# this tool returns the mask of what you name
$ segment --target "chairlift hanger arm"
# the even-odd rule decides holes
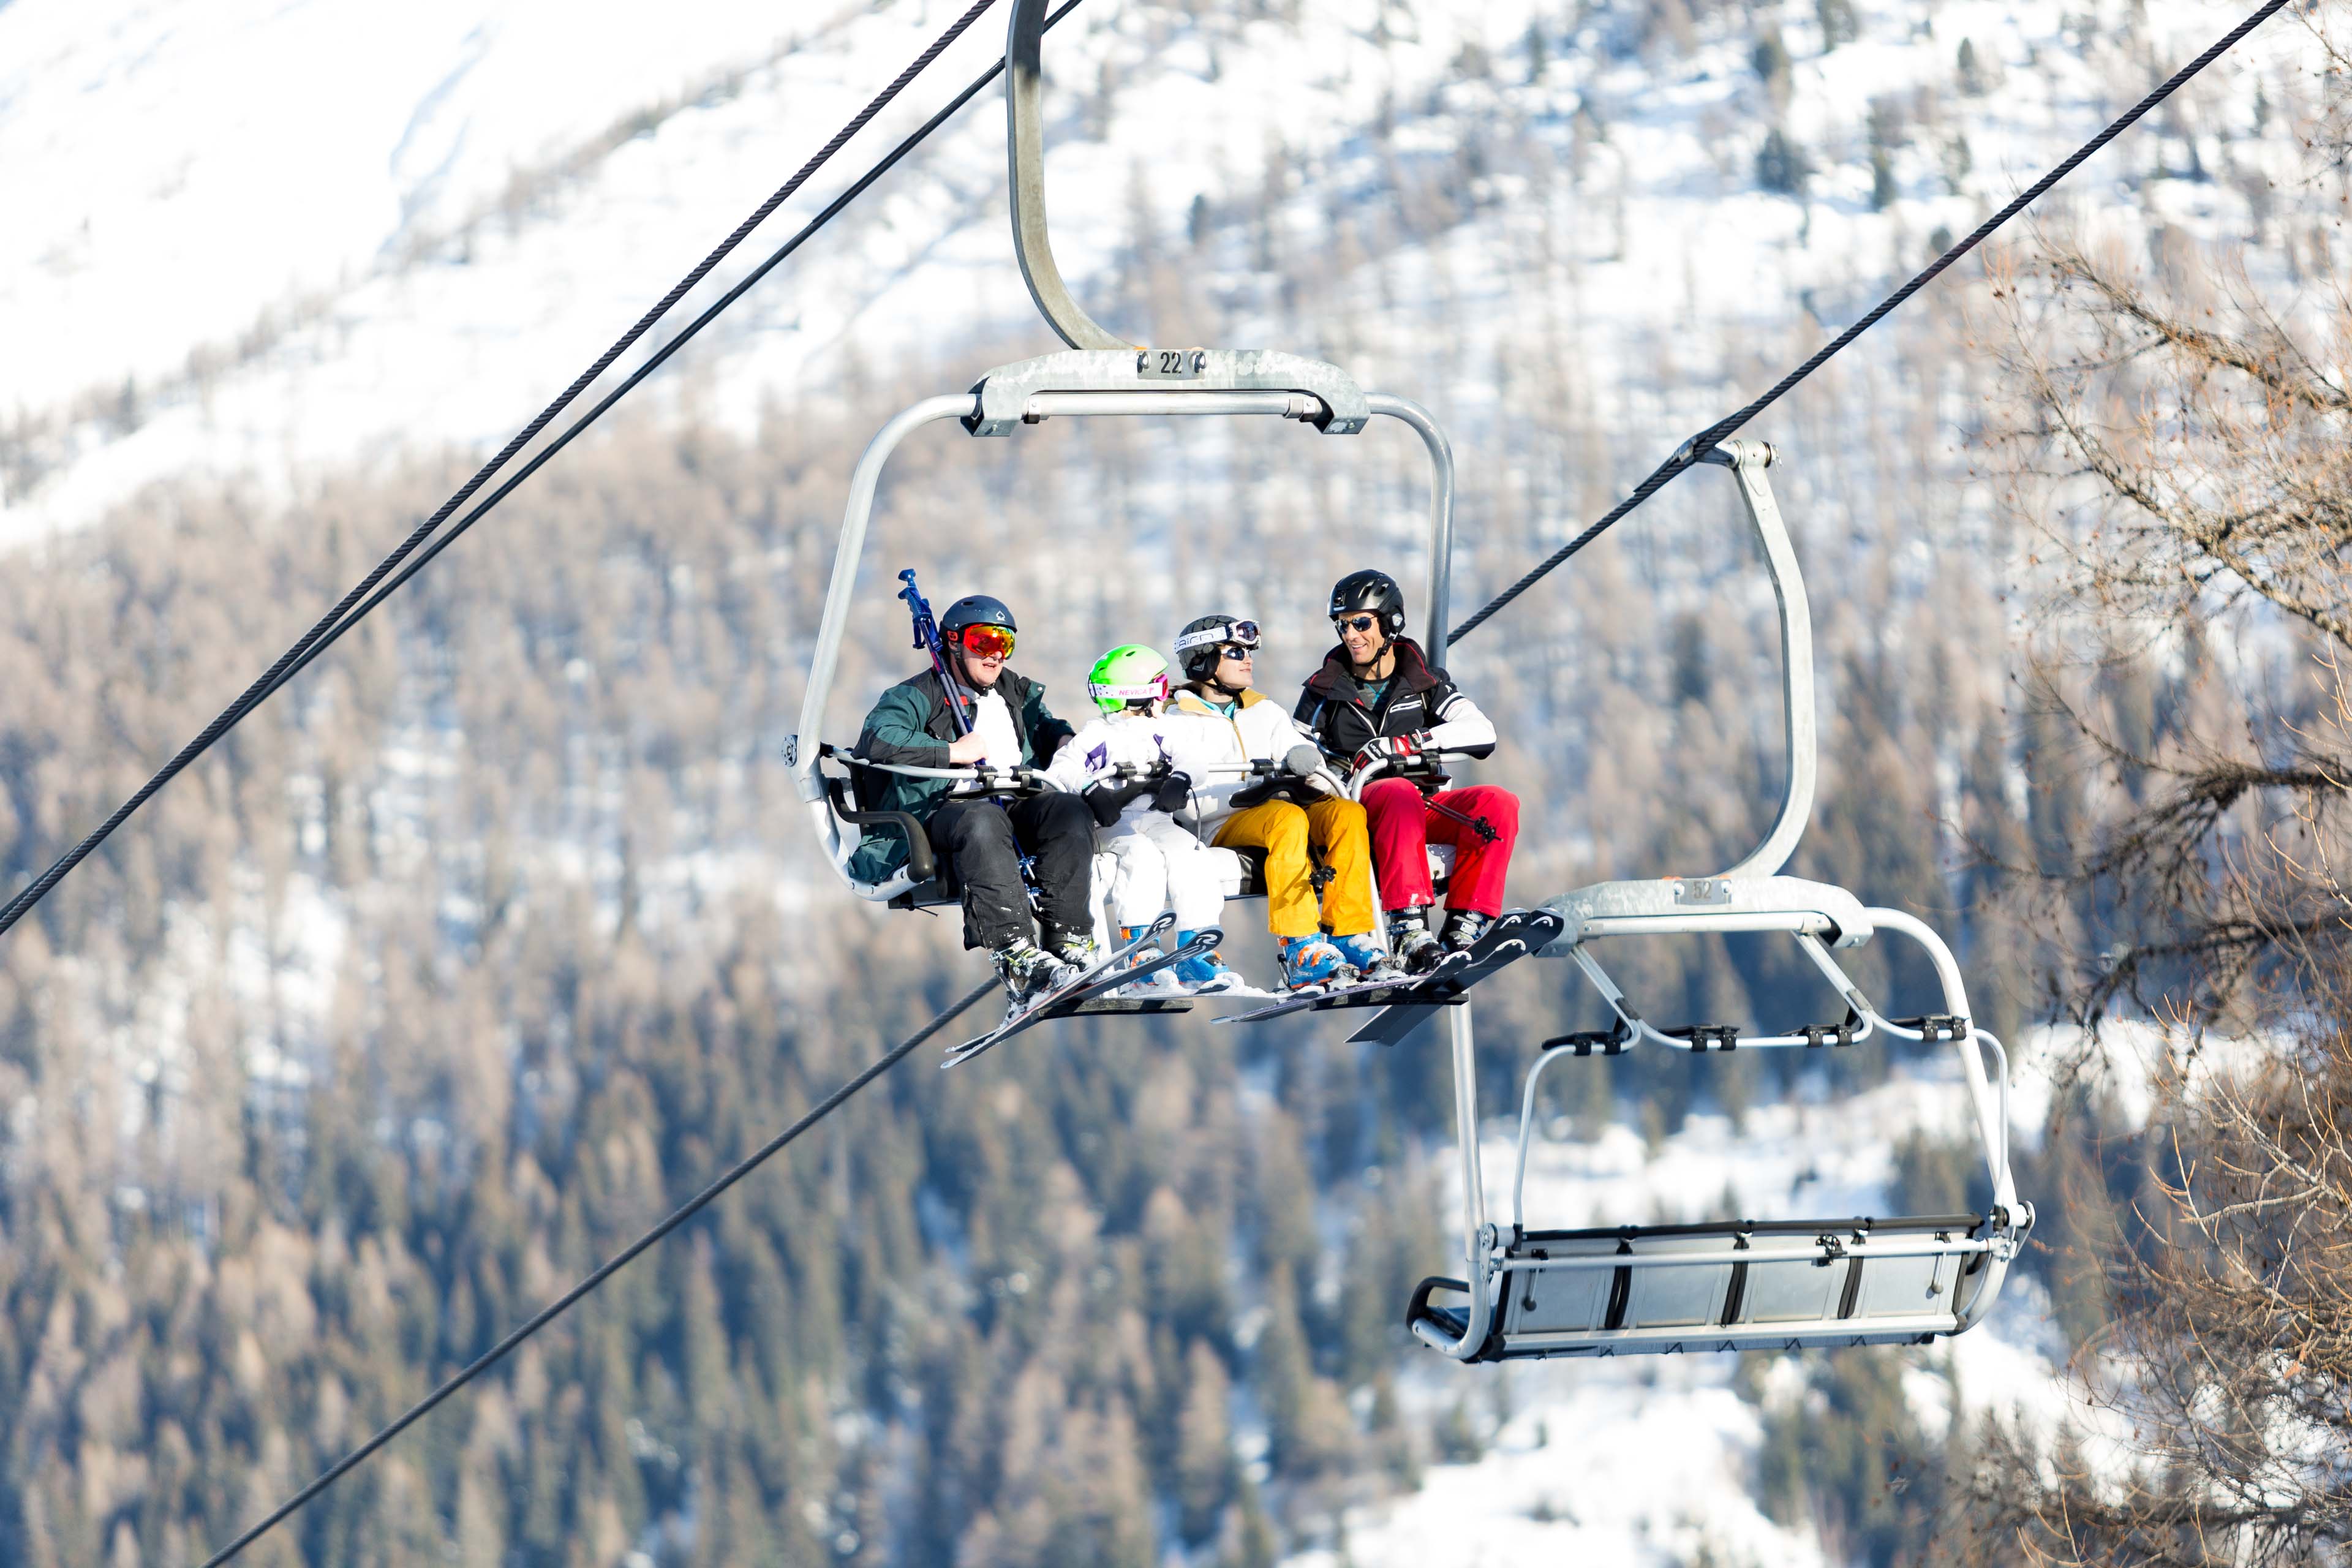
[[[1140,350],[1097,323],[1075,299],[1060,273],[1052,250],[1047,224],[1043,165],[1042,42],[1048,0],[1014,0],[1005,45],[1008,172],[1015,254],[1029,291],[1045,321],[1070,348],[1083,351]]]

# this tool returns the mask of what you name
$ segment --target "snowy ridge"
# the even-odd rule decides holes
[[[391,16],[348,7],[19,0],[0,19],[0,157],[22,179],[0,253],[0,417],[20,425],[0,464],[0,532],[19,537],[80,523],[152,479],[188,470],[254,474],[280,490],[317,466],[446,442],[493,447],[570,378],[956,14],[938,0],[824,11],[780,39],[773,8],[731,0],[652,25],[633,6],[439,0]],[[1574,338],[1583,377],[1640,427],[1707,416],[1723,395],[1703,326],[1773,336],[1806,315],[1834,325],[2120,107],[2092,24],[2053,8],[1890,0],[1862,8],[1857,39],[1822,53],[1811,5],[1776,8],[1792,61],[1783,90],[1754,70],[1749,18],[1718,14],[1677,42],[1639,10],[1568,14],[1530,0],[1412,9],[1334,0],[1245,24],[1093,0],[1048,41],[1056,253],[1089,299],[1121,257],[1172,250],[1198,210],[1213,219],[1198,281],[1247,323],[1234,340],[1314,348],[1415,392],[1456,423],[1490,412],[1492,352],[1535,317]],[[876,356],[917,358],[957,385],[973,371],[955,345],[1018,331],[1043,343],[1003,234],[1001,99],[991,92],[690,353],[688,380],[742,424]],[[2258,35],[2189,91],[2210,115],[2149,126],[2077,176],[2065,200],[2210,234],[2244,221],[2240,183],[2263,166],[2239,74],[2274,65],[2294,40],[2285,27]],[[683,310],[705,301],[1001,49],[1001,19],[984,18]],[[1261,276],[1264,247],[1328,248],[1343,264],[1323,300],[1286,303]],[[1784,89],[1786,126],[1813,168],[1808,201],[1758,188],[1755,160]],[[2229,12],[2178,0],[2147,8],[2159,64],[2184,58],[2220,31]],[[1407,216],[1405,243],[1365,241],[1380,182],[1401,163],[1427,184],[1433,211]],[[1502,135],[1575,174],[1546,186],[1461,165],[1474,134]],[[1894,199],[1873,211],[1872,104],[1877,103]],[[1963,37],[1984,63],[1977,94],[1955,97],[1952,52]],[[1646,386],[1667,343],[1685,395]],[[1906,137],[1923,108],[1955,129]],[[1182,321],[1127,322],[1127,330],[1182,335]],[[2144,182],[2147,165],[2200,177]],[[1530,23],[1555,39],[1536,60]]]
[[[604,0],[427,0],[394,9],[236,0],[17,0],[0,5],[0,154],[12,198],[0,235],[0,541],[87,525],[162,478],[243,474],[286,496],[323,468],[446,444],[488,451],[510,434],[961,9],[961,0],[778,6],[724,0],[660,13]],[[1238,323],[1229,342],[1322,353],[1434,408],[1473,464],[1503,402],[1491,368],[1511,341],[1550,335],[1580,395],[1611,411],[1630,468],[1752,393],[1733,357],[1833,329],[2049,163],[2240,15],[2237,6],[2149,0],[2147,60],[2118,61],[2098,14],[1987,1],[1874,0],[1858,7],[1858,37],[1826,52],[1811,1],[1704,18],[1664,7],[1315,0],[1255,21],[1093,0],[1048,42],[1056,254],[1108,323],[1187,342],[1183,321],[1138,321],[1113,307],[1113,282],[1138,256],[1171,258]],[[1517,1563],[1570,1548],[1594,1563],[1825,1563],[1812,1535],[1775,1523],[1752,1500],[1760,1416],[1732,1390],[1730,1357],[1462,1370],[1414,1349],[1404,1393],[1428,1415],[1508,1376],[1511,1411],[1478,1463],[1431,1467],[1422,1491],[1352,1512],[1344,1559],[1357,1563]],[[968,383],[980,343],[1049,343],[1022,289],[1004,232],[1001,109],[988,94],[647,391],[751,428],[763,409],[832,393],[871,363],[922,365],[942,389]],[[1911,1128],[1959,1126],[1958,1081],[1921,1071],[1840,1103],[1760,1106],[1741,1127],[1702,1114],[1651,1151],[1622,1125],[1588,1144],[1549,1140],[1530,1174],[1529,1209],[1559,1225],[1696,1213],[1729,1189],[1754,1214],[1858,1214],[1884,1205],[1894,1142]],[[2241,233],[2272,153],[2245,83],[2289,70],[2297,38],[2282,22],[2075,178],[2063,199],[2132,235]],[[2057,1338],[2033,1281],[2013,1274],[1992,1322],[1945,1348],[1965,1406],[2063,1410]],[[989,60],[1003,40],[993,15],[972,31],[672,319],[680,323]],[[324,912],[299,973],[238,950],[239,982],[311,1013],[340,953]],[[1759,186],[1757,159],[1776,115],[1813,167],[1805,200]],[[1776,21],[1790,57],[1784,110],[1752,63],[1754,30]],[[1545,183],[1464,158],[1482,134],[1570,175]],[[1313,295],[1290,298],[1267,251],[1328,259]],[[2035,1136],[2049,1090],[2021,1068],[2016,1136]],[[1921,1411],[1948,1408],[1953,1383],[1921,1369],[1911,1390]],[[1513,1147],[1491,1129],[1485,1159],[1498,1198]],[[1954,82],[1961,39],[1982,63],[1979,91]],[[605,870],[577,845],[562,870],[593,884]],[[689,890],[720,871],[697,861],[667,869]],[[1428,210],[1394,211],[1398,169]]]

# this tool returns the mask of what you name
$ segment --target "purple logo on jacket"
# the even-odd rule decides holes
[[[1097,744],[1088,753],[1087,759],[1087,766],[1089,771],[1100,770],[1108,764],[1108,742]]]

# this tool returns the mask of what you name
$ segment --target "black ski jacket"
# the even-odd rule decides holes
[[[1493,751],[1492,727],[1452,681],[1445,670],[1430,665],[1417,642],[1400,637],[1392,640],[1396,657],[1394,676],[1378,708],[1368,708],[1361,700],[1343,647],[1332,648],[1319,671],[1307,681],[1293,714],[1297,723],[1330,755],[1345,762],[1375,738],[1421,734],[1453,721],[1475,720],[1477,731],[1488,736],[1485,742],[1463,747],[1470,754],[1483,758]]]

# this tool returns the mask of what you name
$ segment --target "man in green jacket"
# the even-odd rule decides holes
[[[966,948],[986,948],[1016,1006],[1063,983],[1095,960],[1090,880],[1095,824],[1091,810],[1078,795],[1054,791],[1005,802],[960,781],[860,770],[865,809],[906,812],[923,823],[948,884],[961,890]],[[1043,686],[1005,668],[1018,630],[1009,608],[993,597],[973,595],[952,604],[939,620],[940,643],[954,679],[930,669],[887,690],[866,721],[854,755],[870,762],[920,768],[1045,766],[1074,731],[1045,705]],[[879,882],[904,865],[909,855],[902,833],[883,827],[866,834],[847,868],[860,881]],[[1038,888],[1039,917],[1035,937],[1020,860],[1029,856]]]

